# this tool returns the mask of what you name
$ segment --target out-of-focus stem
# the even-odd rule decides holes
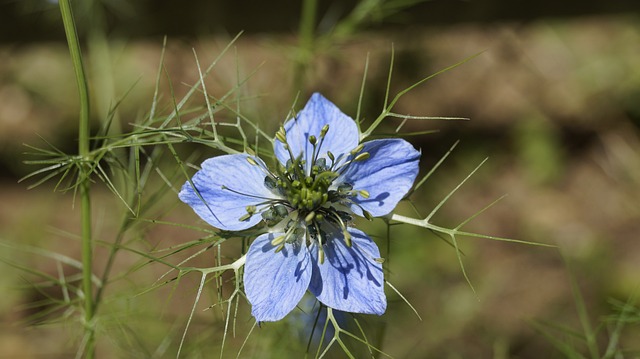
[[[299,32],[299,49],[294,76],[294,87],[296,91],[301,89],[303,82],[304,75],[307,65],[311,61],[315,44],[315,32],[317,8],[317,0],[303,0],[302,9]]]
[[[81,223],[82,257],[83,269],[84,319],[85,330],[84,351],[86,358],[93,358],[95,345],[94,336],[94,309],[92,279],[92,247],[91,224],[90,190],[89,171],[88,166],[84,164],[90,151],[89,114],[90,109],[89,102],[89,92],[77,33],[72,11],[69,0],[59,0],[59,4],[70,53],[76,77],[80,102],[78,145],[79,156],[82,159],[78,176],[80,182],[79,187]]]

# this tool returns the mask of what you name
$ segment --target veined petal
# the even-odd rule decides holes
[[[323,246],[325,258],[321,265],[317,260],[317,245],[311,246],[310,250],[314,265],[314,270],[309,289],[326,306],[346,312],[374,314],[380,315],[385,312],[387,303],[384,291],[384,281],[382,265],[373,259],[381,257],[379,251],[375,243],[363,232],[354,228],[347,228],[351,236],[352,247],[347,247],[344,241],[344,236],[339,232]]]
[[[244,154],[232,154],[219,156],[208,159],[202,163],[202,169],[193,176],[191,182],[187,181],[183,186],[179,194],[179,198],[190,206],[204,220],[213,226],[221,229],[233,231],[246,229],[252,227],[262,219],[258,212],[243,222],[239,219],[247,214],[247,206],[255,206],[263,202],[268,198],[273,199],[277,197],[264,185],[265,171],[258,165],[252,165],[246,159],[251,156]],[[252,157],[255,162],[260,163],[260,159]]]
[[[351,163],[348,169],[340,178],[336,179],[336,183],[348,183],[352,185],[354,190],[366,190],[369,195],[367,199],[358,194],[353,200],[375,217],[386,215],[391,212],[410,189],[418,173],[420,153],[407,141],[400,139],[384,139],[365,142],[362,152],[367,152],[371,155],[365,160]],[[362,211],[356,204],[350,207],[354,213],[362,215]]]
[[[283,249],[277,253],[271,241],[284,233],[268,233],[259,236],[251,245],[247,254],[244,275],[244,286],[247,297],[252,306],[252,314],[258,322],[267,321],[276,321],[281,319],[294,309],[308,288],[312,273],[309,252],[305,245],[297,243],[289,244],[285,243]]]
[[[309,169],[312,164],[313,147],[309,141],[311,135],[315,136],[320,146],[317,150],[319,154],[318,158],[328,158],[326,154],[329,150],[337,157],[341,154],[347,153],[356,147],[359,141],[359,133],[355,121],[345,114],[334,104],[318,93],[314,93],[305,106],[294,118],[287,121],[284,125],[287,141],[293,155],[298,157],[301,153]],[[291,156],[281,142],[276,140],[274,144],[274,150],[277,158],[284,166]],[[321,145],[320,143],[320,132],[325,125],[330,126]]]

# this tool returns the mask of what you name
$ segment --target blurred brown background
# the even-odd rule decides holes
[[[423,175],[459,139],[456,150],[421,190],[415,204],[426,214],[486,156],[490,160],[442,207],[434,222],[452,227],[506,193],[508,197],[464,227],[471,231],[556,245],[557,249],[475,239],[459,239],[466,269],[477,293],[466,283],[453,249],[426,231],[402,226],[392,237],[389,280],[408,298],[422,316],[422,322],[391,292],[389,312],[380,320],[387,325],[381,348],[397,358],[549,358],[566,356],[532,324],[537,321],[552,323],[583,333],[571,282],[576,280],[593,326],[602,322],[596,341],[606,349],[612,324],[604,320],[616,313],[612,300],[627,301],[638,293],[640,262],[640,4],[634,1],[598,2],[516,2],[496,1],[427,1],[377,18],[374,13],[348,33],[328,35],[356,6],[355,2],[323,1],[319,5],[317,33],[326,35],[303,70],[302,88],[296,88],[295,69],[300,60],[296,36],[301,5],[287,2],[109,1],[77,10],[90,75],[96,128],[114,102],[134,87],[119,107],[117,119],[125,126],[149,111],[164,35],[168,36],[165,67],[179,98],[198,77],[192,48],[202,63],[211,61],[238,31],[247,30],[209,78],[208,91],[223,95],[241,77],[256,71],[243,87],[243,94],[253,96],[244,113],[270,132],[283,121],[299,89],[303,103],[311,91],[321,92],[354,117],[366,59],[370,59],[363,111],[365,119],[375,118],[382,107],[392,47],[396,50],[392,94],[430,74],[480,52],[478,57],[425,83],[401,99],[395,112],[413,115],[466,117],[472,121],[407,122],[405,130],[438,129],[437,133],[409,138],[423,153]],[[68,153],[75,153],[77,101],[75,84],[56,3],[31,0],[7,2],[0,7],[0,253],[7,264],[1,264],[0,358],[70,357],[75,351],[77,328],[62,315],[58,325],[27,326],[39,300],[64,297],[54,288],[45,294],[29,289],[30,275],[15,264],[60,276],[61,260],[34,251],[39,247],[78,258],[77,217],[71,194],[53,193],[54,181],[27,191],[30,182],[16,182],[36,168],[24,164],[26,144],[43,146],[42,138]],[[131,352],[126,340],[104,340],[99,347],[105,357],[171,357],[171,351],[157,351],[163,337],[158,326],[138,344],[148,351]],[[220,318],[199,310],[192,346],[219,345]],[[96,185],[94,203],[99,236],[109,242],[109,228],[117,219],[109,217],[110,193]],[[171,304],[174,317],[166,323],[178,339],[192,304],[196,277],[188,291]],[[165,246],[197,238],[197,234],[174,228],[148,232]],[[639,357],[637,318],[619,340],[628,358]],[[297,356],[282,349],[262,352],[265,343],[256,332],[245,357]],[[197,224],[194,214],[175,202],[171,221]],[[586,353],[580,340],[564,331],[549,330],[552,335]],[[128,254],[118,263],[124,267],[136,262],[135,254]],[[246,331],[226,344],[235,349],[241,345]],[[149,286],[163,271],[143,275]],[[195,349],[184,356],[210,357]],[[400,123],[391,121],[385,132],[393,131]],[[202,302],[202,310],[213,303],[210,297]],[[136,305],[143,306],[150,297],[140,297]]]

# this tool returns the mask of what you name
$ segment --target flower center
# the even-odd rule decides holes
[[[335,180],[348,169],[352,163],[368,160],[370,154],[363,151],[365,145],[361,144],[348,153],[340,154],[336,157],[329,150],[321,157],[320,150],[329,127],[325,125],[319,133],[319,139],[312,135],[307,138],[313,150],[306,158],[312,162],[310,169],[302,153],[295,157],[288,144],[284,127],[276,133],[276,138],[289,153],[289,159],[285,165],[279,164],[273,172],[251,157],[246,158],[253,165],[262,166],[265,172],[264,185],[281,199],[267,199],[257,205],[247,206],[245,214],[238,220],[247,220],[259,212],[268,227],[278,226],[284,234],[271,241],[277,252],[283,249],[285,243],[315,242],[318,246],[319,262],[324,262],[324,246],[330,238],[335,238],[335,232],[340,233],[347,246],[351,246],[351,237],[347,226],[353,219],[350,206],[360,206],[353,198],[358,195],[368,199],[369,193],[365,190],[355,190],[352,184],[344,182],[334,184]],[[364,208],[360,207],[365,218],[372,220],[371,216]]]
[[[278,177],[276,185],[281,194],[286,198],[289,205],[294,209],[300,211],[303,216],[310,212],[318,209],[329,200],[329,188],[333,181],[339,174],[328,169],[324,159],[318,159],[312,168],[310,174],[306,174],[304,170],[305,161],[294,160],[293,162],[289,161],[285,169]]]

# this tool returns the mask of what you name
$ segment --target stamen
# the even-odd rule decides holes
[[[316,136],[312,135],[310,136],[309,136],[308,140],[312,146],[311,162],[312,168],[315,163],[316,159],[318,155],[318,146],[316,146],[317,142],[317,140]],[[312,171],[312,169],[309,170]]]
[[[329,129],[329,124],[325,124],[322,128],[320,134],[321,139],[324,138]]]
[[[277,140],[286,145],[287,142],[286,137],[286,132],[284,128],[284,127],[281,126],[279,130],[275,133],[277,134],[275,135]]]
[[[281,244],[285,241],[286,235],[282,235],[275,238],[271,241],[271,245],[273,246],[277,246]]]
[[[364,144],[359,144],[357,147],[350,151],[350,153],[353,157],[354,156],[358,153],[364,148]]]
[[[311,224],[314,219],[316,215],[317,214],[313,211],[310,211],[305,218],[306,225],[307,224]]]
[[[314,143],[311,143],[314,145],[312,157],[312,164],[315,164],[320,154],[320,150],[324,141],[325,136],[329,129],[329,125],[325,124],[322,128],[320,132],[320,142],[316,149],[315,142],[315,136],[313,136],[314,138]]]
[[[254,158],[256,155],[254,151],[249,148],[246,148],[248,154],[250,155],[246,157],[247,162],[251,164],[252,165],[257,166],[263,171],[266,176],[277,177],[263,162],[258,159]]]
[[[365,144],[361,144],[357,146],[357,147],[350,151],[350,155],[355,157],[343,163],[337,168],[336,167],[335,172],[341,174],[354,162],[364,161],[370,157],[370,153],[368,152],[358,153],[363,150]],[[339,163],[342,157],[342,153],[338,158],[332,165],[333,170],[333,165]]]
[[[283,250],[284,248],[284,243],[281,243],[283,244],[279,244],[281,245],[277,248],[276,249],[274,252],[275,253],[277,253]]]
[[[352,204],[360,208],[363,213],[363,215],[367,220],[372,221],[374,217],[358,203],[349,198],[345,198],[344,200],[344,204]]]
[[[335,157],[331,151],[327,151],[327,155],[332,162],[331,168],[332,167],[333,167],[335,161]]]
[[[290,158],[292,162],[294,161],[295,157],[292,152],[289,145],[288,146],[286,135],[286,131],[282,125],[278,131],[277,131],[275,136],[278,141],[282,143],[284,148],[288,151]]]
[[[260,196],[253,195],[234,190],[222,184],[221,189],[230,191],[231,192],[241,195],[253,198],[261,199],[265,200],[269,202],[281,202],[284,200],[276,198],[271,198]]]
[[[325,256],[323,248],[321,244],[318,244],[318,262],[322,265],[324,262]]]
[[[350,247],[352,246],[351,235],[346,229],[343,229],[343,233],[345,244],[348,246],[346,247]]]
[[[245,221],[249,219],[256,213],[257,209],[258,208],[254,205],[249,205],[245,207],[247,213],[239,218],[239,221]]]
[[[368,152],[365,152],[361,153],[354,158],[353,161],[357,162],[366,160],[367,159],[370,157],[370,153]]]
[[[334,220],[337,220],[337,222],[340,228],[343,232],[343,233],[347,231],[347,227],[342,219],[339,214],[333,211],[327,211],[326,213],[332,216]]]

